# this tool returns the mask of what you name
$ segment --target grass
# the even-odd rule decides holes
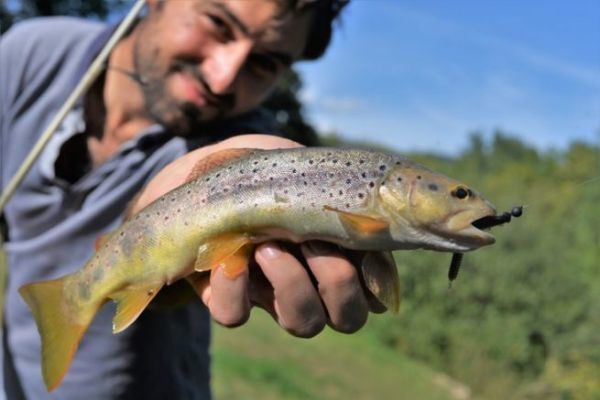
[[[227,329],[215,325],[213,340],[213,388],[216,399],[291,399],[387,399],[392,398],[441,400],[452,399],[448,389],[439,384],[439,375],[420,363],[388,350],[376,340],[367,329],[353,335],[344,335],[328,329],[316,337],[308,340],[295,338],[282,331],[263,311],[254,311],[250,322],[241,328]]]

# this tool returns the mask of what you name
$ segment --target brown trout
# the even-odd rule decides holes
[[[42,340],[42,369],[45,382],[50,391],[59,385],[67,370],[81,338],[100,307],[110,299],[118,303],[113,322],[113,332],[120,332],[132,324],[163,287],[185,277],[194,287],[200,273],[220,266],[227,277],[235,277],[245,269],[257,243],[273,239],[290,241],[323,240],[350,249],[367,251],[360,270],[367,286],[388,308],[397,311],[400,297],[397,273],[390,250],[419,248],[453,252],[466,252],[494,242],[494,236],[471,225],[477,221],[497,214],[494,207],[478,193],[463,184],[401,157],[373,151],[318,148],[297,148],[277,150],[233,149],[216,153],[196,165],[187,183],[160,197],[138,213],[128,218],[98,249],[86,266],[77,272],[59,279],[28,284],[19,291],[33,312]]]

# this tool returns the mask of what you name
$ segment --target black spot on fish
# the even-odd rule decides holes
[[[309,161],[309,165],[310,163],[312,165],[314,162],[311,158]]]
[[[275,179],[273,177],[269,177],[269,180],[272,181]]]
[[[191,190],[187,190],[187,192],[186,192],[188,195],[191,194]]]
[[[367,176],[366,172],[362,172],[361,174],[362,178],[366,178]]]
[[[277,163],[273,163],[272,166],[272,167],[276,167],[277,165]]]
[[[147,291],[147,295],[149,296],[153,296],[154,294],[154,290],[151,289]]]
[[[396,164],[397,165],[401,165],[401,162],[400,161],[396,161],[395,165]]]
[[[180,213],[181,211],[180,207],[179,209],[178,207],[177,212]]]
[[[326,161],[325,158],[322,158],[320,161],[320,163],[324,163]]]
[[[380,171],[384,171],[386,168],[386,166],[384,165],[380,165],[379,168]]]
[[[120,233],[121,238],[122,237],[124,236],[124,232],[122,230]]]
[[[328,152],[327,155],[327,156],[331,156],[332,154],[332,152]]]
[[[308,185],[307,181],[303,181],[303,183],[306,187]]]
[[[342,190],[338,190],[340,191],[338,192],[341,197],[343,195],[343,191]]]
[[[288,194],[290,192],[287,190],[288,189],[284,190],[284,194]]]
[[[353,164],[349,161],[344,164],[349,167],[350,166]]]
[[[326,189],[321,189],[322,194],[323,193],[326,193]]]
[[[419,174],[417,177],[418,180],[421,180],[422,178],[421,174],[420,176]]]
[[[208,178],[205,178],[205,182],[209,182],[210,181],[210,177],[206,177]]]
[[[350,204],[348,203],[345,204],[346,208],[350,208]]]
[[[258,169],[254,169],[253,168],[252,173],[257,173],[258,171]]]
[[[216,176],[216,178],[219,178],[221,174],[219,173],[217,173]]]
[[[429,190],[433,191],[437,191],[439,188],[437,184],[431,183],[428,186]]]
[[[372,182],[369,182],[369,187],[373,188],[375,186],[374,182],[370,181]]]
[[[264,157],[263,160],[266,161],[268,160],[268,157]]]
[[[360,159],[359,162],[359,164],[363,164],[366,162],[362,159]]]
[[[364,197],[364,194],[362,193],[358,193],[358,197],[361,199],[365,198]]]
[[[332,161],[335,165],[338,161],[337,159],[333,159]]]
[[[256,165],[258,164],[258,161],[254,161],[253,164]]]
[[[397,182],[402,182],[402,177],[397,177]]]
[[[173,197],[172,199],[171,197],[171,202],[175,202],[176,200],[177,199]]]
[[[224,188],[223,191],[225,193],[226,193],[230,190],[228,188]]]
[[[241,168],[239,171],[240,174],[243,174],[244,172],[243,168],[242,170]]]
[[[297,173],[297,170],[296,169],[293,169],[292,173],[295,173],[293,174]]]
[[[304,177],[307,175],[303,172],[302,174],[301,172],[301,176]]]
[[[346,181],[347,184],[351,184],[352,180],[351,182],[351,179],[348,178]]]
[[[329,173],[329,177],[332,178],[334,177],[334,173]]]
[[[296,161],[297,160],[293,159],[292,158],[291,163],[295,163]]]

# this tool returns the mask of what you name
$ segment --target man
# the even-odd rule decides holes
[[[336,0],[148,0],[148,13],[111,53],[107,69],[65,121],[4,212],[10,234],[6,247],[10,274],[6,294],[4,342],[5,388],[8,398],[108,399],[115,398],[174,399],[209,398],[209,315],[224,326],[235,326],[245,323],[254,304],[266,309],[283,329],[298,337],[312,337],[327,325],[340,332],[354,332],[365,323],[370,307],[353,265],[340,251],[321,243],[308,243],[295,250],[279,243],[266,243],[258,247],[251,271],[231,281],[216,270],[198,302],[169,312],[146,311],[134,325],[117,336],[110,332],[114,308],[108,305],[100,311],[84,338],[61,387],[48,395],[40,374],[40,345],[33,319],[16,290],[25,283],[59,277],[81,268],[92,254],[96,237],[117,227],[130,200],[145,187],[133,206],[134,213],[167,191],[183,183],[196,162],[217,150],[234,147],[284,148],[298,145],[286,139],[263,135],[236,136],[212,145],[207,145],[237,133],[269,130],[268,126],[255,109],[268,94],[279,76],[296,60],[318,58],[327,46],[332,22],[344,1]],[[62,18],[25,22],[2,38],[0,68],[2,187],[6,184],[84,70],[106,40],[111,31],[95,23]]]

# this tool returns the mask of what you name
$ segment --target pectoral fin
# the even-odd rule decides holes
[[[204,243],[199,247],[194,269],[199,272],[213,270],[217,267],[221,267],[225,276],[232,279],[239,275],[246,269],[254,247],[247,235],[236,233],[231,233],[218,236]]]
[[[372,234],[386,229],[390,226],[387,221],[370,216],[343,211],[329,206],[324,206],[324,209],[330,211],[338,213],[340,220],[344,226],[355,232],[366,234]]]
[[[117,303],[117,308],[116,313],[113,319],[113,333],[121,332],[134,322],[155,296],[161,288],[163,284],[153,285],[130,287],[121,290],[109,296]]]
[[[367,252],[363,258],[361,266],[362,274],[366,285],[369,290],[380,302],[390,310],[395,313],[399,312],[400,300],[400,289],[399,278],[394,258],[390,252]]]

